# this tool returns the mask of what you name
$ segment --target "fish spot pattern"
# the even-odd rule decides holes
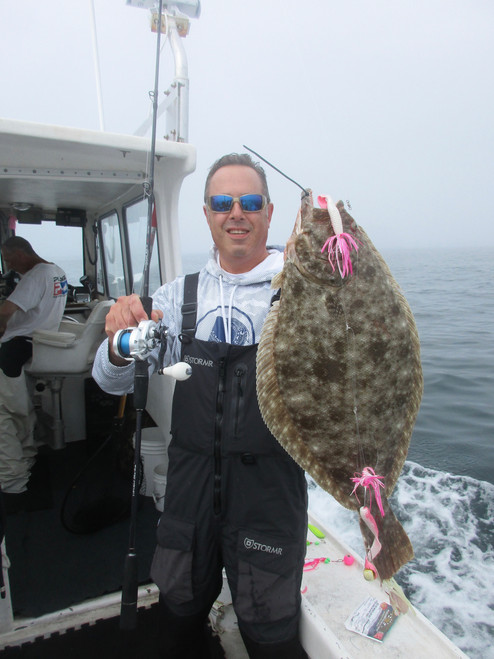
[[[386,546],[375,560],[381,578],[388,578],[413,556],[412,546],[387,503],[402,469],[422,394],[423,385],[418,334],[411,310],[385,262],[365,233],[338,203],[344,229],[359,241],[359,251],[352,254],[353,274],[344,280],[319,251],[333,231],[327,211],[313,208],[310,199],[302,200],[301,231],[291,237],[283,271],[275,283],[281,290],[281,299],[271,307],[262,332],[257,356],[257,388],[260,409],[267,426],[285,449],[320,485],[346,507],[357,510],[361,505],[352,494],[353,485],[351,478],[365,467],[371,467],[384,478],[383,500],[386,514],[378,523]],[[365,542],[372,542],[368,531],[361,526]],[[361,502],[365,493],[359,491]]]

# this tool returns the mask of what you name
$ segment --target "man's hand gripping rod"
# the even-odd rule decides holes
[[[114,336],[113,347],[117,355],[129,361],[135,360],[134,403],[136,411],[135,452],[134,460],[133,485],[131,504],[131,516],[129,532],[129,546],[127,555],[125,559],[120,618],[120,629],[125,630],[135,629],[137,622],[138,567],[135,545],[136,541],[137,513],[140,482],[141,460],[140,461],[141,445],[142,414],[146,406],[149,376],[147,355],[160,344],[159,368],[158,373],[171,376],[179,380],[187,380],[193,372],[188,364],[181,362],[166,368],[162,367],[164,357],[166,350],[167,328],[162,322],[156,323],[150,320],[141,321],[137,327],[120,330]],[[152,302],[150,297],[140,299],[149,318],[151,314]]]

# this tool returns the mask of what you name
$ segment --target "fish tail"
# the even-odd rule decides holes
[[[382,580],[389,579],[405,564],[413,558],[413,548],[409,539],[405,531],[400,523],[395,516],[384,495],[382,501],[385,513],[384,518],[378,513],[374,516],[379,532],[379,541],[381,545],[380,551],[372,560]],[[363,519],[359,519],[361,531],[367,551],[371,549],[375,540],[375,536]]]

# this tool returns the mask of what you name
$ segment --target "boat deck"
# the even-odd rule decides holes
[[[40,447],[33,475],[33,499],[41,504],[39,510],[19,512],[7,515],[5,541],[7,554],[10,562],[9,577],[13,611],[16,619],[34,618],[70,607],[87,600],[115,592],[121,588],[124,564],[129,538],[129,514],[114,523],[102,524],[102,528],[95,533],[70,532],[66,526],[80,530],[73,522],[74,502],[82,509],[88,497],[88,518],[94,518],[99,511],[89,496],[103,497],[102,488],[111,485],[113,453],[103,451],[74,486],[74,480],[111,433],[112,423],[118,404],[118,398],[103,393],[88,379],[86,390],[88,439],[69,443],[62,449],[54,450],[45,445]],[[138,517],[137,544],[140,584],[149,582],[149,569],[155,546],[155,530],[159,515],[150,497],[140,497]],[[124,428],[123,435],[115,439],[113,447],[118,450],[130,447],[130,460],[132,465],[132,416],[129,410],[129,428]],[[70,490],[71,497],[68,501],[64,521],[61,514],[64,500]],[[115,482],[115,492],[120,494],[123,485]],[[122,483],[129,495],[132,488],[130,484]]]
[[[390,601],[378,580],[367,582],[363,576],[363,563],[347,546],[335,539],[319,521],[312,517],[312,523],[324,532],[325,537],[320,539],[309,531],[306,565],[313,568],[304,572],[302,584],[303,608],[301,631],[304,646],[312,659],[327,659],[331,658],[346,659],[367,658],[392,659],[416,657],[433,657],[437,659],[460,657],[467,659],[465,654],[460,650],[416,609],[410,610],[395,620],[381,642],[346,629],[345,622],[368,597],[373,597],[380,603]],[[349,553],[356,559],[352,565],[345,565],[342,560]]]

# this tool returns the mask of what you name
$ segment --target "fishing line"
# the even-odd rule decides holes
[[[355,333],[348,319],[346,295],[346,291],[343,286],[341,293],[341,301],[338,306],[342,313],[345,325],[345,331],[346,347],[350,369],[349,377],[353,402],[352,410],[354,418],[355,430],[355,436],[358,448],[356,457],[357,461],[357,469],[363,470],[366,464],[367,457],[364,453],[360,432],[359,409],[358,365],[356,358],[356,342]],[[344,231],[343,219],[339,210],[335,205],[333,209],[338,216],[333,219],[332,210],[330,213],[330,198],[326,197],[326,204],[329,215],[329,221],[334,233],[341,231],[342,236],[347,235]],[[358,279],[359,252],[355,244],[356,249],[354,257],[354,262],[355,271],[350,271],[350,281],[346,284],[349,286],[356,285],[355,283]],[[364,503],[367,504],[367,487],[364,490]],[[343,273],[340,268],[340,273],[342,277],[342,284],[345,277],[343,266]],[[348,218],[356,225],[355,221],[347,214],[346,222],[348,222]],[[337,226],[341,221],[341,227]],[[321,206],[325,206],[320,201]]]
[[[363,449],[360,436],[359,415],[358,417],[359,410],[357,388],[357,370],[355,360],[351,358],[352,370],[351,383],[352,387],[353,407],[353,414],[355,418],[355,429],[359,455],[360,463],[358,466],[361,470],[365,463],[365,457],[363,453]],[[347,347],[348,352],[355,354],[354,350],[355,346],[355,336],[353,328],[349,325],[345,306],[341,303],[341,307],[344,317],[345,327]]]
[[[245,145],[242,146],[255,155],[291,182],[300,188],[304,193],[303,197],[309,196],[310,192],[292,178],[291,178],[258,153],[252,149]]]
[[[363,471],[369,461],[369,455],[365,455],[360,432],[359,412],[358,377],[358,369],[355,357],[355,333],[348,320],[346,307],[345,294],[346,293],[342,292],[341,308],[344,316],[347,350],[353,357],[349,360],[352,367],[351,382],[353,402],[353,412],[355,424],[355,430],[357,445],[357,468],[354,476],[364,472]],[[364,487],[362,507],[370,507],[371,503],[371,494],[368,487]],[[357,251],[356,257],[355,270],[353,277],[358,279],[358,263],[359,255]],[[373,438],[374,442],[375,462],[376,466],[378,462],[378,454],[375,450],[375,438]],[[367,434],[370,431],[366,430]]]
[[[358,387],[357,376],[357,367],[354,359],[352,359],[353,374],[352,375],[352,393],[354,401],[353,411],[355,419],[356,436],[357,440],[360,465],[359,463],[358,467],[361,472],[366,465],[368,456],[364,456],[363,445],[360,434],[359,413]],[[345,319],[346,332],[348,345],[352,344],[352,354],[355,355],[355,334],[353,328],[348,324],[347,313],[344,303],[345,294],[343,292],[342,299],[342,308]],[[359,276],[359,251],[357,251],[354,257],[355,261],[354,266],[355,270],[353,277],[356,281]],[[364,488],[364,505],[367,505],[368,491]],[[352,217],[352,219],[358,230],[358,225]]]

